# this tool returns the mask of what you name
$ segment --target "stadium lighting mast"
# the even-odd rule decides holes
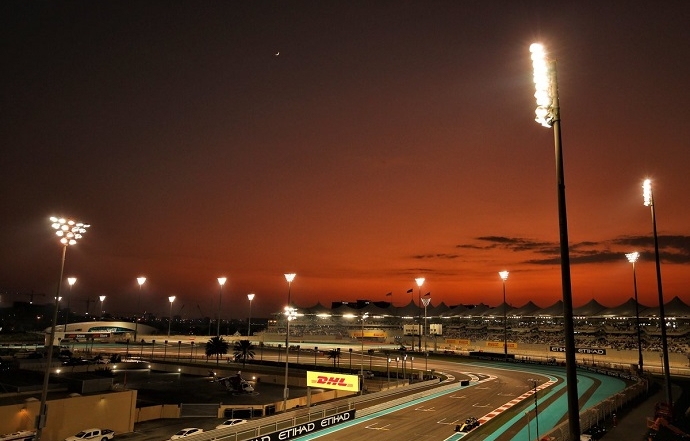
[[[177,297],[173,295],[168,297],[168,300],[170,304],[169,322],[168,331],[168,338],[170,337],[171,333],[172,311],[173,305],[173,303]]]
[[[56,234],[60,239],[59,241],[62,246],[62,251],[59,280],[55,297],[55,302],[51,327],[47,349],[47,357],[41,394],[39,413],[36,418],[35,423],[36,430],[35,441],[40,441],[47,417],[47,409],[46,405],[48,388],[53,354],[53,350],[58,314],[59,302],[61,298],[60,294],[60,290],[63,278],[67,247],[76,244],[79,239],[81,239],[90,225],[75,221],[70,219],[51,217],[51,227],[56,230]]]
[[[247,335],[249,337],[251,334],[251,308],[252,302],[255,297],[255,293],[248,293],[247,296],[249,303],[248,328]]]
[[[422,305],[421,298],[421,288],[425,281],[425,278],[421,277],[414,279],[418,286],[418,297],[419,301],[418,305],[419,309],[418,320],[418,332],[419,342],[418,347],[421,352],[422,331],[421,330],[422,323],[421,322],[421,309]]]
[[[70,310],[70,301],[72,294],[72,289],[74,284],[76,283],[77,279],[76,277],[68,277],[67,280],[68,283],[70,288],[69,291],[67,298],[67,308],[65,312],[65,324],[64,331],[67,332],[67,328]]]
[[[220,286],[219,291],[219,298],[217,316],[217,337],[220,337],[220,330],[221,310],[222,290],[225,283],[226,283],[227,279],[226,277],[218,277],[217,279]]]
[[[569,431],[569,437],[571,441],[579,440],[580,436],[579,406],[578,399],[572,298],[568,236],[564,173],[561,136],[561,122],[557,75],[557,62],[547,58],[544,46],[538,43],[533,43],[530,47],[531,57],[533,65],[533,77],[536,91],[534,95],[537,103],[535,121],[547,128],[553,128],[554,135],[557,181],[557,191],[559,222],[561,272],[563,304],[566,372]]]
[[[639,257],[639,252],[636,251],[631,253],[627,253],[626,257],[632,265],[633,273],[634,299],[635,299],[636,324],[636,328],[638,348],[638,368],[640,373],[644,372],[643,371],[643,359],[641,339],[641,334],[639,312],[638,292],[637,288],[636,275],[636,263]]]
[[[506,293],[506,282],[509,275],[509,271],[505,270],[499,272],[499,275],[502,280],[503,290],[503,309],[504,315],[503,319],[504,335],[504,354],[506,361],[508,357],[507,344],[507,316]]]
[[[137,309],[137,315],[140,311],[141,299],[141,293],[143,284],[146,282],[146,277],[137,277],[137,282],[139,286],[138,304]],[[137,341],[138,329],[138,320],[139,322],[138,316],[135,315],[135,326],[134,339],[135,343]]]
[[[655,206],[652,188],[650,179],[646,179],[643,183],[643,191],[644,205],[650,207],[652,219],[655,255],[657,285],[659,304],[659,316],[661,332],[662,346],[666,395],[667,402],[669,406],[673,405],[672,397],[670,371],[665,313],[661,274],[660,259],[656,221]]]
[[[106,296],[104,295],[100,295],[99,298],[101,306],[101,313],[100,315],[102,320],[103,313],[104,315],[103,303],[106,298]]]
[[[285,273],[284,275],[288,285],[287,307],[285,307],[286,323],[286,329],[285,348],[286,352],[285,361],[284,395],[284,400],[283,412],[287,411],[287,400],[289,393],[288,382],[289,360],[289,329],[290,321],[294,319],[294,312],[290,304],[291,302],[291,283],[297,275],[294,273]]]

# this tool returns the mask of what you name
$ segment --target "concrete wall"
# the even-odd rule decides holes
[[[89,396],[81,396],[47,401],[47,420],[42,437],[42,441],[60,441],[88,427],[84,427],[84,415],[89,414],[89,427],[108,428],[113,430],[117,433],[124,433],[133,431],[135,419],[137,394],[134,389],[120,392],[111,392]],[[39,412],[40,400],[31,400],[20,404],[0,406],[0,433],[10,433],[20,430],[33,430],[36,416]]]
[[[166,418],[180,418],[180,406],[176,405],[163,405],[149,406],[136,409],[136,423],[151,420]]]

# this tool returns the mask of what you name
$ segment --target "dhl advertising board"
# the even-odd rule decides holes
[[[359,392],[359,379],[357,375],[351,375],[337,374],[325,372],[307,371],[307,387],[317,387],[327,389],[341,390],[355,392]]]

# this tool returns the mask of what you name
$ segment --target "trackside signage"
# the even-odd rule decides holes
[[[355,409],[353,409],[342,413],[330,416],[276,432],[249,439],[248,441],[280,441],[289,440],[303,436],[349,421],[354,420],[355,416]]]
[[[576,348],[575,351],[577,354],[606,355],[606,349],[596,348]],[[559,346],[550,346],[550,352],[566,352],[566,348]]]
[[[332,389],[359,392],[359,383],[357,375],[351,375],[337,374],[325,372],[307,371],[307,387],[317,387],[327,389]]]

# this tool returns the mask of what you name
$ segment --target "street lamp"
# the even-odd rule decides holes
[[[251,294],[247,294],[247,296],[249,303],[249,308],[248,325],[248,329],[247,336],[249,337],[251,334],[251,310],[252,300],[254,299],[255,295],[254,293],[249,293]]]
[[[62,246],[62,251],[59,280],[55,297],[55,307],[53,312],[52,325],[50,332],[47,350],[47,359],[42,388],[39,413],[35,421],[36,430],[35,441],[40,441],[43,429],[46,425],[47,411],[46,405],[48,388],[51,367],[53,355],[53,348],[57,323],[60,294],[60,288],[62,284],[67,247],[71,245],[75,245],[79,239],[81,239],[90,225],[75,221],[70,219],[51,217],[51,226],[56,232]]]
[[[427,353],[427,308],[430,303],[431,299],[430,296],[430,292],[424,296],[421,300],[424,306],[424,331],[423,329],[424,337],[424,352]],[[420,349],[421,351],[421,346]]]
[[[418,320],[418,336],[419,338],[418,343],[419,341],[418,347],[420,351],[421,349],[421,338],[422,340],[421,331],[421,305],[422,307],[421,298],[421,288],[424,283],[425,279],[426,278],[420,277],[415,279],[416,284],[417,282],[418,288],[418,305],[419,309]]]
[[[510,273],[506,270],[499,272],[499,275],[502,280],[503,290],[503,309],[504,315],[503,319],[504,331],[504,353],[506,361],[508,357],[507,344],[507,316],[506,293],[506,281]]]
[[[100,295],[99,298],[101,306],[100,308],[101,310],[101,318],[104,314],[103,303],[106,297],[105,295]]]
[[[636,279],[636,263],[639,257],[639,253],[636,251],[631,253],[627,253],[626,257],[632,265],[633,271],[633,279],[634,291],[635,303],[636,321],[636,325],[638,348],[638,364],[639,372],[642,373],[643,371],[643,359],[641,338],[641,334],[639,312],[639,307],[637,286]]]
[[[569,439],[578,440],[580,436],[579,407],[578,398],[572,299],[566,203],[562,151],[559,96],[558,95],[557,68],[556,61],[548,59],[543,45],[534,42],[530,47],[536,93],[534,94],[537,104],[535,120],[543,126],[549,128],[553,128],[554,133],[559,222],[561,274],[563,303],[566,375],[569,430]]]
[[[67,308],[65,311],[65,322],[64,331],[67,332],[67,327],[70,309],[70,301],[72,292],[72,288],[75,283],[76,283],[77,279],[78,278],[72,277],[68,277],[67,280],[70,288],[69,291],[67,298]]]
[[[285,351],[286,349],[285,366],[284,391],[284,402],[283,411],[287,411],[287,400],[289,393],[288,385],[289,355],[289,328],[290,322],[294,317],[294,311],[291,306],[291,283],[297,275],[294,273],[285,273],[284,275],[288,285],[287,307],[285,307],[286,323]]]
[[[170,337],[171,333],[172,310],[173,304],[176,298],[176,296],[175,296],[169,296],[168,298],[170,305],[169,323],[168,330],[168,337]]]
[[[217,314],[217,337],[220,337],[220,327],[221,307],[222,291],[223,287],[227,280],[227,278],[225,277],[218,277],[217,279],[220,286],[219,295],[218,309]]]
[[[139,291],[138,300],[137,311],[135,317],[135,328],[134,339],[135,343],[137,341],[138,327],[138,320],[139,322],[138,313],[140,312],[141,308],[141,293],[143,284],[146,282],[146,277],[137,277],[137,282],[139,286]]]
[[[363,387],[364,377],[363,366],[364,344],[364,321],[368,318],[369,314],[368,313],[364,313],[361,317],[361,349],[360,372],[360,376],[362,384],[362,386],[360,389],[360,395],[364,394],[363,393]]]
[[[667,338],[665,314],[661,275],[660,260],[656,222],[655,207],[651,183],[651,179],[646,179],[643,184],[643,189],[644,205],[650,207],[652,219],[654,240],[657,286],[659,302],[659,316],[661,331],[662,347],[664,370],[666,394],[668,406],[672,406],[672,397]]]

